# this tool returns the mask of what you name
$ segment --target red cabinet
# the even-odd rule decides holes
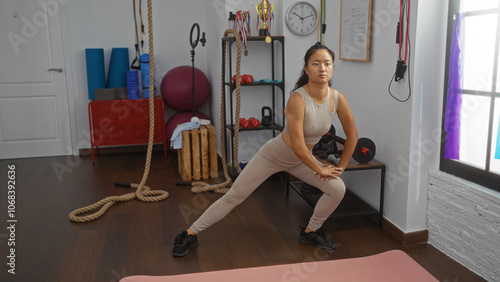
[[[91,101],[88,106],[91,146],[92,162],[94,162],[94,150],[99,146],[134,145],[141,144],[147,144],[149,136],[149,99],[139,99],[137,100],[120,100],[98,101]],[[165,158],[166,156],[165,123],[164,105],[162,98],[154,98],[155,119],[154,134],[154,143],[163,143]]]

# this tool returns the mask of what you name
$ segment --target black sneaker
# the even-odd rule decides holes
[[[322,249],[329,250],[335,249],[335,245],[330,239],[326,238],[325,232],[322,230],[317,230],[313,232],[306,233],[305,231],[305,227],[300,227],[301,231],[300,235],[299,236],[299,242],[306,244],[312,245],[316,245]]]
[[[196,247],[199,243],[196,235],[188,235],[187,231],[183,231],[183,232],[176,236],[172,253],[174,257],[180,257],[184,256],[188,253],[190,249]]]

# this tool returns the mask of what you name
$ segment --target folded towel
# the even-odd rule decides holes
[[[187,130],[189,130],[199,128],[200,124],[199,119],[197,122],[195,119],[195,121],[183,123],[176,127],[173,132],[170,140],[171,144],[171,148],[175,149],[179,149],[182,148],[182,131]]]

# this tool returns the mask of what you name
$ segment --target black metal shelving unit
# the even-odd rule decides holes
[[[285,117],[283,110],[282,113],[282,118],[280,123],[276,122],[276,97],[281,97],[282,110],[285,107],[285,60],[284,56],[285,52],[285,40],[284,36],[271,36],[271,41],[268,45],[271,53],[271,72],[272,74],[271,81],[278,79],[282,81],[278,82],[255,82],[251,84],[242,84],[241,88],[254,87],[271,87],[272,101],[271,110],[272,108],[272,124],[267,126],[261,125],[257,128],[251,128],[245,129],[240,127],[240,132],[262,130],[271,130],[274,136],[283,129]],[[236,84],[232,82],[233,71],[232,60],[232,49],[233,45],[236,41],[235,37],[223,37],[222,42],[223,46],[227,41],[227,60],[224,62],[225,66],[222,71],[222,74],[225,79],[225,86],[222,91],[222,93],[226,106],[226,111],[223,113],[226,121],[226,130],[230,131],[231,146],[226,149],[230,151],[226,155],[231,156],[231,160],[226,165],[233,163],[233,166],[239,165],[234,163],[233,149],[234,145],[234,126],[235,122],[234,117],[233,100],[235,97],[233,94],[236,88]],[[248,45],[252,42],[265,42],[266,37],[262,36],[247,37]],[[277,59],[275,55],[276,48],[280,48],[281,62],[280,67],[276,61]],[[281,70],[281,77],[276,78],[278,70]],[[222,59],[226,58],[226,54],[224,54],[224,49],[222,49]],[[228,120],[227,113],[228,108],[230,113]]]

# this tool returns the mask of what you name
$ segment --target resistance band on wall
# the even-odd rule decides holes
[[[326,17],[325,12],[326,12],[325,5],[325,0],[321,0],[320,7],[320,16],[318,19],[318,42],[321,44],[323,44],[323,37],[325,33],[326,29],[326,26],[325,21]]]
[[[396,70],[389,84],[388,89],[390,95],[395,99],[400,102],[404,102],[408,101],[411,96],[411,82],[410,67],[411,46],[409,37],[410,11],[411,5],[410,0],[400,0],[400,15],[398,25],[397,27],[396,42],[399,46],[398,58],[397,63]],[[408,68],[408,77],[409,93],[407,99],[399,99],[394,96],[391,91],[391,86],[393,81],[400,82],[404,77],[405,73]],[[403,51],[403,45],[404,47],[404,58],[402,53]],[[406,20],[406,26],[404,25]]]

